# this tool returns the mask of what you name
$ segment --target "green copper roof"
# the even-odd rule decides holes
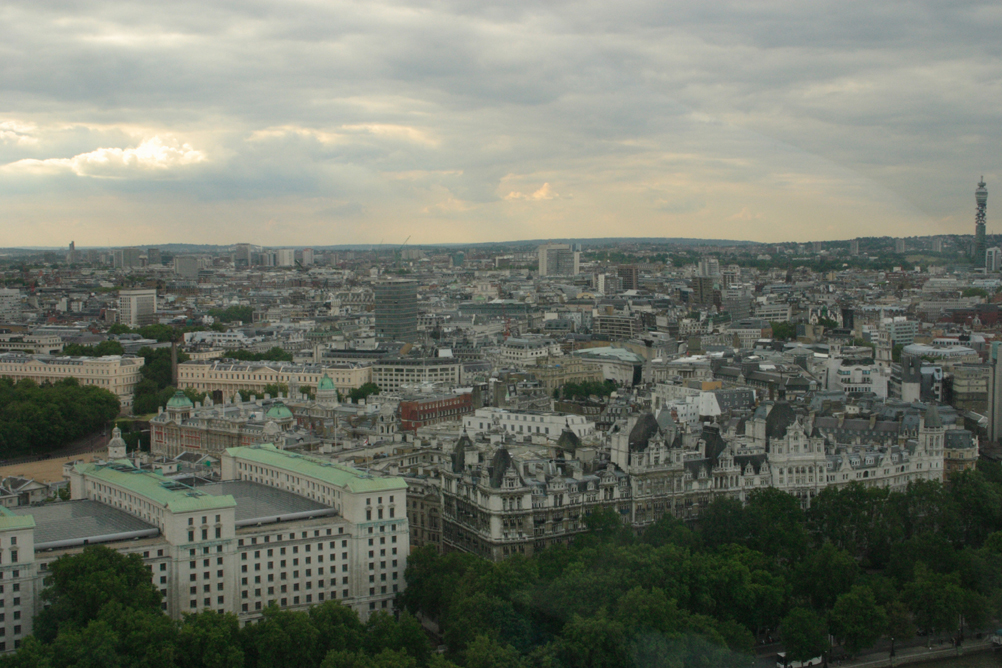
[[[291,419],[293,416],[292,412],[284,404],[279,402],[272,405],[266,413],[266,419],[276,420],[287,419]]]
[[[334,383],[332,379],[325,373],[318,384],[317,388],[319,391],[330,390],[335,390],[336,388]]]
[[[198,491],[157,474],[138,469],[128,460],[118,460],[107,464],[76,464],[75,471],[89,478],[100,480],[125,489],[173,512],[188,512],[231,507],[235,507],[236,503],[232,496],[214,496]]]
[[[28,529],[36,527],[34,519],[31,515],[18,515],[14,513],[6,507],[0,506],[0,530]]]
[[[177,390],[174,395],[167,403],[167,408],[189,408],[193,407],[192,401],[185,395],[183,391]]]
[[[406,482],[401,477],[376,477],[346,465],[329,462],[283,451],[270,444],[225,449],[227,455],[239,459],[276,467],[294,473],[326,482],[332,485],[346,488],[355,493],[362,493],[407,488]]]

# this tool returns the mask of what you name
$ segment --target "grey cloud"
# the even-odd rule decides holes
[[[487,218],[495,231],[527,229],[533,215],[553,216],[552,225],[593,210],[596,221],[624,215],[639,229],[662,229],[665,215],[692,216],[711,234],[742,206],[707,194],[716,191],[768,208],[775,218],[796,220],[790,192],[811,192],[818,207],[845,208],[845,218],[865,216],[869,201],[872,230],[908,219],[967,219],[973,178],[999,173],[1002,11],[993,3],[595,2],[488,3],[460,1],[424,4],[256,2],[103,3],[7,2],[0,9],[0,122],[10,119],[38,124],[39,142],[29,145],[0,141],[0,165],[24,159],[68,158],[100,148],[134,146],[146,136],[169,134],[207,154],[206,164],[154,180],[149,174],[116,181],[60,176],[0,180],[0,192],[23,197],[54,188],[53,217],[89,192],[136,198],[182,193],[208,206],[270,200],[278,211],[296,198],[334,199],[336,206],[302,209],[317,217],[353,201],[351,215],[385,226],[389,218],[441,216],[443,233],[462,234],[462,221],[479,232]],[[595,198],[589,205],[565,199],[539,211],[502,201],[504,178],[520,178],[521,187],[583,192]],[[347,130],[346,125],[410,128],[414,134]],[[420,184],[388,175],[426,172]],[[790,223],[789,233],[810,236],[810,231]],[[284,126],[304,130],[287,132],[259,133]],[[320,133],[342,137],[322,142]]]

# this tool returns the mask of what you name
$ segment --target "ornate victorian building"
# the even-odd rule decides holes
[[[585,529],[584,517],[598,507],[612,508],[631,526],[641,529],[667,514],[691,521],[718,495],[746,501],[754,490],[772,486],[797,497],[805,508],[826,487],[853,483],[902,490],[913,480],[943,480],[945,426],[933,404],[919,418],[915,436],[899,443],[841,443],[815,429],[812,416],[795,412],[787,402],[769,403],[759,406],[750,417],[721,424],[705,424],[700,432],[675,424],[664,411],[660,421],[648,412],[618,421],[610,431],[606,447],[586,447],[574,432],[566,428],[544,458],[530,446],[475,444],[464,431],[452,452],[451,465],[441,472],[443,548],[467,551],[497,560],[516,553],[529,554],[553,543],[566,541]]]

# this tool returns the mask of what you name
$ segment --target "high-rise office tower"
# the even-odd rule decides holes
[[[1002,364],[999,359],[999,352],[1002,343],[996,341],[991,344],[988,365],[990,369],[988,387],[988,439],[996,442],[1002,439]]]
[[[714,277],[720,275],[720,267],[718,258],[708,257],[704,257],[699,261],[698,268],[698,275],[705,277]]]
[[[569,244],[545,244],[538,247],[539,276],[573,276],[579,274],[580,251],[573,250]]]
[[[162,260],[161,252],[159,248],[147,248],[147,266],[162,266],[163,263]]]
[[[985,268],[987,272],[997,272],[1002,271],[1002,250],[998,247],[993,247],[986,250]]]
[[[692,303],[702,305],[710,305],[714,303],[714,278],[709,276],[697,276],[692,279]]]
[[[290,267],[294,265],[295,257],[295,253],[294,249],[279,249],[277,252],[277,266]]]
[[[197,279],[200,268],[200,262],[197,256],[174,256],[174,272],[182,277],[190,279]]]
[[[252,262],[253,247],[250,244],[240,243],[235,246],[233,256],[234,266],[241,267],[249,267]]]
[[[621,281],[623,290],[639,290],[639,268],[635,265],[620,265],[618,268],[618,275]]]
[[[133,268],[141,266],[140,257],[140,250],[136,248],[126,248],[122,249],[117,249],[113,251],[113,266],[116,268]]]
[[[156,321],[157,306],[155,289],[124,289],[119,291],[119,323],[132,327],[142,326],[152,324]]]
[[[417,338],[417,283],[413,281],[389,281],[375,284],[375,322],[376,336],[381,339],[414,342]]]
[[[981,266],[985,263],[986,242],[985,238],[987,193],[986,184],[982,178],[975,193],[977,207],[974,252],[973,258],[976,266]]]

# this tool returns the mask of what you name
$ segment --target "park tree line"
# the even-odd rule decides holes
[[[273,606],[264,611],[262,620],[241,627],[235,614],[204,611],[174,621],[163,612],[161,592],[151,584],[150,571],[137,554],[124,555],[103,546],[88,546],[79,554],[60,557],[50,565],[42,600],[46,605],[34,619],[34,635],[25,639],[17,653],[0,657],[0,668],[47,668],[53,666],[72,666],[76,668],[110,668],[130,666],[156,668],[457,668],[432,652],[431,643],[415,618],[406,613],[397,618],[378,610],[364,624],[353,610],[333,600],[311,607],[308,612],[283,610]]]
[[[8,459],[22,456],[43,454],[93,433],[115,418],[120,412],[120,402],[113,393],[95,386],[81,386],[74,377],[40,385],[27,378],[16,382],[8,378],[0,378],[0,459]]]
[[[804,660],[829,651],[828,633],[836,637],[835,655],[859,653],[884,636],[904,640],[920,631],[930,638],[954,635],[962,618],[968,630],[982,628],[999,615],[1002,602],[1002,510],[999,467],[986,464],[985,471],[960,473],[948,484],[915,482],[903,493],[859,485],[824,489],[805,512],[796,498],[771,487],[754,491],[746,504],[720,497],[708,505],[696,527],[666,516],[638,535],[611,510],[597,511],[583,518],[589,530],[568,544],[553,545],[529,557],[517,554],[497,564],[467,553],[438,554],[430,545],[411,553],[405,575],[408,585],[398,602],[403,611],[397,619],[379,611],[364,623],[349,609],[332,600],[303,612],[267,609],[262,620],[241,629],[235,616],[206,611],[172,621],[161,610],[161,598],[140,558],[95,545],[51,564],[34,633],[15,655],[0,659],[0,668],[54,666],[219,666],[337,668],[628,668],[751,665],[757,640],[781,637],[791,660]],[[434,653],[416,619],[418,614],[439,623],[447,653]]]
[[[906,493],[853,485],[823,490],[806,512],[796,498],[771,487],[753,492],[748,503],[720,497],[706,507],[696,527],[666,516],[637,536],[611,512],[594,513],[585,519],[591,530],[568,545],[554,545],[528,558],[517,554],[498,564],[464,553],[438,554],[428,547],[415,551],[409,558],[403,602],[408,610],[439,622],[452,660],[464,664],[468,650],[488,643],[496,654],[512,657],[506,667],[739,665],[749,662],[757,641],[782,638],[791,660],[806,660],[832,650],[831,656],[854,656],[883,638],[908,639],[920,632],[931,639],[951,639],[964,629],[984,629],[1002,613],[1002,496],[997,466],[987,472],[964,472],[945,485],[926,481],[911,484]],[[837,640],[830,649],[829,633]]]

